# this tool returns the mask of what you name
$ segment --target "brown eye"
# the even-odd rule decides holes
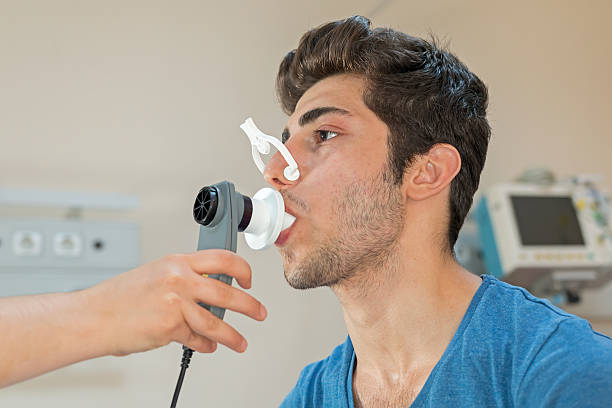
[[[281,141],[284,145],[289,139],[290,135],[288,129],[285,129],[282,133],[281,137]]]
[[[338,133],[334,131],[324,130],[318,130],[317,133],[318,133],[320,138],[323,142],[328,140],[338,135]]]

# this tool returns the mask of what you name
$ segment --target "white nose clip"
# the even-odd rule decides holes
[[[263,175],[264,169],[264,164],[259,154],[267,154],[270,152],[270,148],[269,144],[272,143],[282,155],[288,165],[283,172],[286,179],[290,181],[294,181],[298,179],[300,175],[297,164],[286,147],[275,137],[265,134],[258,129],[251,118],[249,118],[239,127],[247,134],[252,146],[252,156],[255,164]]]

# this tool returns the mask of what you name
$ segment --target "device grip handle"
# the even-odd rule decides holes
[[[199,305],[203,307],[217,317],[222,320],[224,319],[225,309],[216,306],[208,305],[202,302],[198,302]],[[233,281],[233,277],[223,274],[212,274],[208,275],[208,279],[216,279],[222,282],[231,286]]]

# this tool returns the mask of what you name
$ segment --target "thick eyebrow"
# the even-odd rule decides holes
[[[333,113],[350,116],[352,114],[350,112],[344,109],[332,106],[324,106],[315,108],[308,111],[301,116],[298,121],[300,128],[307,124],[311,123],[320,117],[326,114]],[[282,133],[282,142],[285,143],[289,139],[290,135],[288,128],[285,128]]]
[[[335,113],[343,115],[350,115],[350,112],[344,109],[332,106],[328,106],[322,107],[315,108],[303,114],[300,118],[298,122],[301,127],[314,121],[321,116],[330,113]]]

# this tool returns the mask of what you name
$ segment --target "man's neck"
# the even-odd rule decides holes
[[[414,378],[415,372],[429,372],[441,357],[457,329],[482,279],[462,268],[450,255],[428,254],[425,247],[418,251],[406,252],[406,248],[400,245],[389,258],[389,262],[373,270],[361,271],[351,278],[332,288],[342,303],[346,325],[356,353],[360,374],[376,382],[376,387],[383,389],[396,389]]]

